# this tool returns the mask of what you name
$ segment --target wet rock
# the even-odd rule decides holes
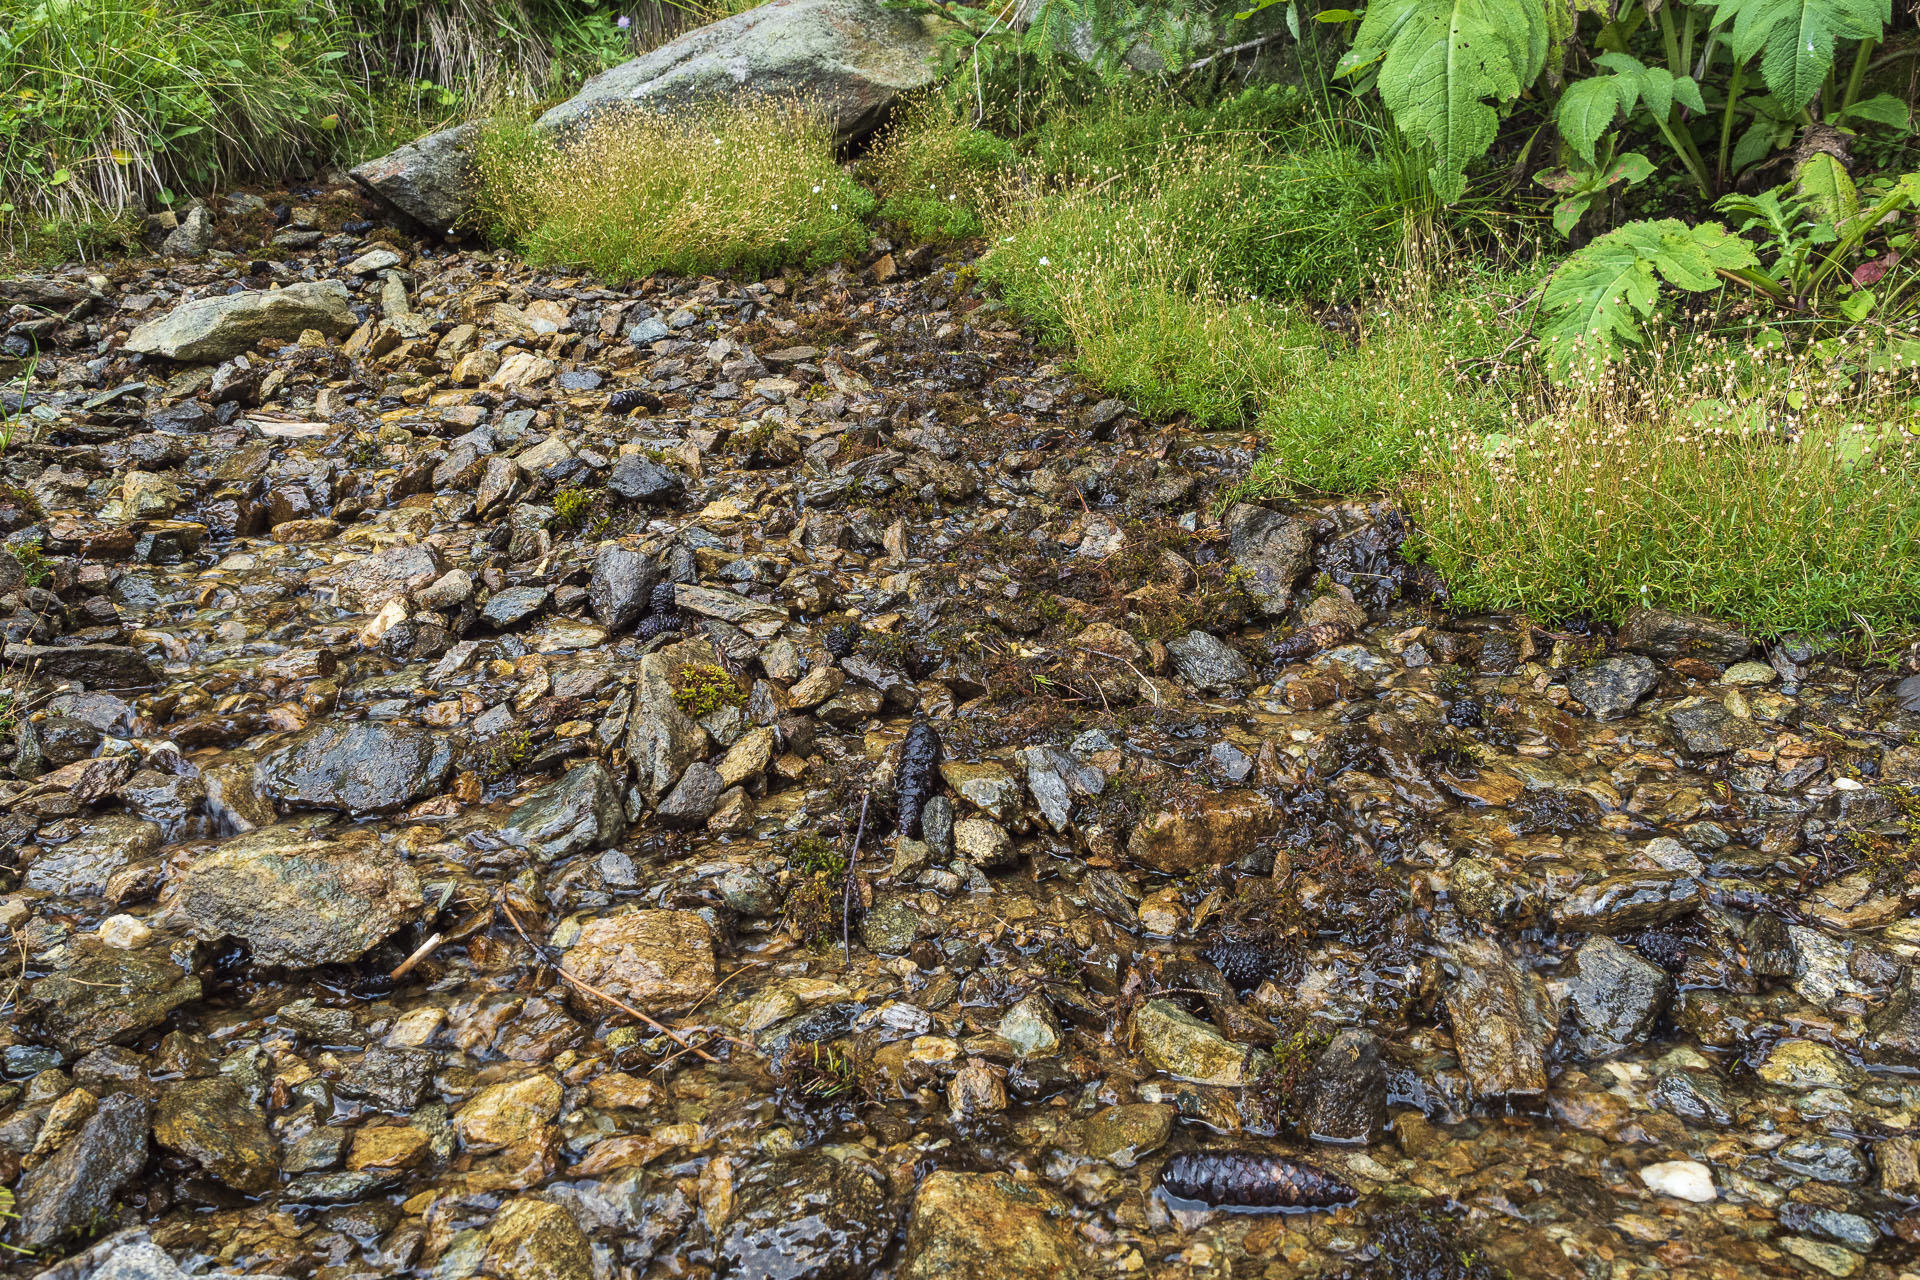
[[[137,650],[120,645],[94,643],[52,646],[27,643],[8,643],[4,651],[7,663],[26,669],[32,669],[45,678],[80,681],[91,687],[127,689],[153,685],[159,675],[146,657]]]
[[[55,768],[89,758],[98,750],[102,739],[101,731],[86,721],[73,716],[51,715],[35,724],[41,753],[46,765]]]
[[[1022,1058],[1045,1057],[1058,1052],[1064,1042],[1061,1027],[1045,997],[1037,993],[1024,998],[1007,1011],[995,1029],[995,1033],[1010,1044]]]
[[[1166,647],[1179,676],[1202,693],[1226,693],[1252,681],[1253,672],[1246,660],[1216,636],[1196,630],[1168,642]]]
[[[1196,1083],[1238,1087],[1247,1083],[1250,1077],[1250,1048],[1228,1040],[1212,1027],[1189,1014],[1168,999],[1152,999],[1143,1004],[1134,1017],[1134,1030],[1144,1058],[1156,1069],[1176,1078]]]
[[[488,1229],[484,1263],[487,1274],[505,1280],[591,1280],[595,1273],[591,1243],[567,1210],[554,1202],[530,1197],[516,1198],[501,1206]]]
[[[816,1156],[775,1162],[751,1176],[737,1194],[736,1208],[719,1243],[720,1276],[774,1280],[861,1280],[878,1270],[893,1233],[893,1218],[885,1189],[874,1172],[859,1163]]]
[[[426,135],[381,158],[364,163],[350,171],[350,176],[373,196],[432,231],[443,233],[453,228],[467,212],[472,194],[472,150],[482,131],[474,122]]]
[[[1458,977],[1448,986],[1445,998],[1458,1056],[1478,1096],[1542,1095],[1549,1085],[1544,1057],[1558,1030],[1559,1012],[1539,975],[1510,958],[1495,942],[1477,939],[1455,945],[1450,956]]]
[[[1576,1050],[1588,1057],[1605,1057],[1648,1040],[1675,991],[1673,978],[1660,968],[1606,937],[1593,937],[1583,944],[1564,973],[1567,1004],[1576,1032]]]
[[[1087,1155],[1104,1160],[1121,1169],[1131,1169],[1142,1159],[1163,1147],[1171,1135],[1176,1113],[1172,1106],[1162,1103],[1135,1103],[1110,1107],[1096,1113],[1080,1125],[1079,1146]]]
[[[209,1174],[237,1190],[255,1195],[278,1183],[278,1146],[268,1128],[265,1112],[249,1094],[245,1086],[229,1075],[177,1081],[162,1088],[154,1119],[154,1139],[160,1146],[196,1161]]]
[[[706,730],[683,711],[674,700],[675,677],[686,664],[712,662],[712,647],[703,641],[689,641],[646,655],[641,662],[627,733],[627,748],[641,789],[651,803],[659,804],[690,764],[707,756],[710,739]]]
[[[1689,1123],[1716,1128],[1729,1128],[1737,1117],[1737,1107],[1722,1080],[1714,1073],[1703,1071],[1671,1070],[1661,1076],[1653,1092],[1653,1101],[1659,1106]]]
[[[1778,1087],[1799,1091],[1819,1089],[1854,1089],[1863,1078],[1863,1073],[1835,1048],[1815,1041],[1787,1038],[1775,1043],[1759,1064],[1756,1073],[1761,1080]]]
[[[606,482],[608,491],[628,501],[651,505],[669,505],[679,500],[684,493],[686,485],[683,477],[673,469],[639,454],[625,454],[615,463]]]
[[[1609,658],[1571,675],[1567,679],[1568,690],[1591,714],[1601,719],[1613,719],[1624,715],[1652,690],[1657,680],[1657,668],[1651,659],[1640,655]]]
[[[631,629],[648,610],[652,593],[660,581],[659,567],[652,558],[626,549],[614,542],[602,543],[596,553],[589,588],[589,601],[595,618],[611,631],[621,632]]]
[[[956,1122],[976,1117],[996,1114],[1006,1111],[1009,1101],[1006,1080],[1006,1072],[979,1059],[969,1059],[947,1083],[948,1117]]]
[[[656,820],[669,827],[692,828],[705,823],[718,807],[726,786],[718,770],[702,761],[696,761],[688,766],[671,792],[661,802],[655,814]]]
[[[609,849],[619,842],[628,827],[621,785],[605,765],[597,760],[572,768],[564,776],[532,792],[499,830],[501,838],[546,860],[564,859],[587,849]]]
[[[640,57],[590,79],[576,96],[544,113],[537,123],[549,131],[575,128],[604,111],[635,104],[651,110],[746,94],[805,99],[822,114],[842,140],[856,139],[875,129],[899,96],[931,85],[936,74],[937,38],[918,18],[885,8],[873,0],[794,0],[772,8],[752,9],[692,31]]]
[[[549,595],[547,588],[529,586],[506,589],[491,596],[480,612],[480,620],[487,626],[497,630],[508,630],[536,616],[546,605]]]
[[[1701,883],[1691,877],[1640,873],[1612,877],[1580,887],[1553,908],[1555,923],[1567,930],[1610,935],[1635,932],[1670,922],[1697,911],[1702,892]]]
[[[954,761],[942,761],[939,766],[940,776],[960,797],[999,822],[1015,821],[1021,813],[1022,791],[1018,779],[1002,765],[991,762],[976,764]]]
[[[575,938],[564,947],[568,969],[586,982],[655,1015],[678,1010],[706,994],[716,978],[712,936],[705,921],[693,911],[644,910],[583,921]],[[592,1005],[592,998],[570,993],[575,1002]]]
[[[1387,1076],[1378,1038],[1367,1032],[1350,1028],[1340,1031],[1315,1061],[1305,1083],[1299,1126],[1302,1136],[1318,1141],[1338,1143],[1371,1143],[1379,1140],[1386,1128]]]
[[[261,794],[292,807],[344,810],[358,816],[390,812],[437,792],[447,778],[454,754],[444,738],[415,726],[383,722],[325,723],[302,731],[256,766],[256,784]]]
[[[293,339],[309,328],[337,338],[352,332],[360,324],[350,308],[348,290],[340,281],[299,282],[280,289],[217,295],[182,304],[161,318],[141,325],[132,332],[124,348],[128,353],[152,355],[183,362],[213,362],[244,353],[266,338]]]
[[[877,898],[874,906],[861,918],[859,930],[862,945],[878,955],[900,955],[905,953],[916,940],[921,922],[921,915],[907,899],[896,896]]]
[[[1715,1200],[1718,1194],[1707,1166],[1697,1161],[1689,1160],[1675,1160],[1649,1164],[1638,1171],[1642,1181],[1649,1189],[1659,1194],[1697,1203],[1709,1203]]]
[[[471,1098],[454,1117],[454,1126],[462,1141],[469,1149],[484,1151],[514,1146],[532,1137],[543,1126],[552,1122],[560,1110],[563,1093],[560,1083],[550,1075],[537,1074],[491,1085]]]
[[[1224,522],[1229,532],[1229,548],[1235,567],[1245,574],[1246,588],[1265,618],[1283,618],[1292,602],[1293,587],[1311,566],[1312,539],[1304,524],[1264,508],[1239,503],[1228,512]]]
[[[442,1064],[439,1056],[428,1050],[372,1046],[352,1059],[339,1080],[339,1090],[348,1096],[364,1099],[371,1105],[389,1112],[406,1112],[415,1109],[427,1094],[435,1071]]]
[[[1824,1182],[1843,1184],[1859,1183],[1866,1178],[1867,1165],[1859,1144],[1849,1139],[1825,1137],[1811,1137],[1793,1140],[1783,1144],[1773,1152],[1775,1162],[1792,1172]]]
[[[1077,1280],[1083,1273],[1068,1224],[1068,1206],[1054,1192],[1003,1173],[963,1173],[938,1169],[926,1177],[916,1193],[899,1272],[901,1280],[955,1280],[988,1275],[998,1280]]]
[[[71,1055],[87,1053],[110,1044],[124,1044],[165,1021],[171,1011],[201,997],[201,982],[171,950],[153,945],[137,951],[121,951],[91,937],[74,940],[69,966],[28,985],[25,1012],[61,1050]]]
[[[156,824],[123,814],[105,814],[93,819],[77,837],[62,844],[45,846],[27,867],[23,880],[26,887],[43,892],[70,895],[96,896],[102,893],[111,877],[127,866],[154,853],[160,846],[162,831]]]
[[[1702,697],[1682,699],[1665,710],[1668,723],[1686,751],[1695,755],[1710,756],[1759,745],[1765,738],[1765,732],[1750,721],[1736,716],[1720,701]]]
[[[80,1132],[44,1163],[22,1175],[18,1188],[18,1219],[12,1240],[20,1246],[32,1250],[46,1249],[106,1219],[124,1189],[140,1174],[147,1160],[149,1107],[145,1099],[128,1092],[104,1096]]]
[[[1623,649],[1664,660],[1689,657],[1720,663],[1733,663],[1745,657],[1753,650],[1752,640],[1737,628],[1708,618],[1661,609],[1639,608],[1629,613],[1616,638]]]
[[[256,964],[306,967],[355,960],[418,916],[423,900],[418,878],[410,867],[382,849],[369,832],[338,840],[316,840],[295,823],[237,836],[189,867],[184,883],[183,910],[194,936],[210,941],[231,937],[246,940]]]
[[[1128,839],[1127,852],[1134,862],[1152,870],[1176,874],[1215,867],[1241,857],[1276,828],[1278,818],[1273,802],[1258,792],[1248,790],[1198,794],[1150,814],[1135,827]]]
[[[1870,1063],[1907,1067],[1920,1066],[1920,973],[1910,967],[1902,971],[1900,978],[1886,1004],[1869,1018],[1862,1044],[1863,1056]]]
[[[347,566],[335,580],[336,597],[344,607],[360,613],[375,613],[390,601],[407,596],[409,592],[428,586],[442,576],[446,568],[438,551],[425,543],[387,549]]]
[[[953,842],[956,855],[985,870],[1003,869],[1015,864],[1018,859],[1012,839],[1006,829],[997,823],[982,819],[968,818],[956,822],[953,827]]]

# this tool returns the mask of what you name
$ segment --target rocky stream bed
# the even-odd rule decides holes
[[[1911,842],[1920,822],[1920,693],[1791,640],[1765,645],[1704,620],[1647,612],[1613,635],[1448,613],[1443,584],[1399,556],[1405,525],[1387,508],[1234,499],[1258,441],[1147,424],[1037,354],[957,257],[883,244],[861,265],[753,283],[660,279],[616,289],[406,237],[338,188],[190,214],[174,247],[225,252],[9,278],[3,356],[36,378],[5,393],[26,419],[5,455],[0,613],[14,688],[0,797],[7,1014],[0,1042],[0,1180],[13,1194],[11,1273],[74,1280],[207,1275],[605,1280],[617,1277],[1731,1277],[1920,1274],[1920,926]],[[1161,1171],[1176,1157],[1225,1152],[1211,1195],[1254,1184],[1267,1156],[1340,1192],[1312,1212],[1240,1212],[1166,1194]]]

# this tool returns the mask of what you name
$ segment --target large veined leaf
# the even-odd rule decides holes
[[[1690,76],[1675,77],[1667,68],[1648,66],[1627,54],[1611,51],[1594,60],[1610,74],[1592,76],[1568,86],[1556,106],[1555,122],[1564,139],[1580,158],[1593,164],[1595,143],[1612,125],[1617,112],[1630,116],[1641,102],[1660,122],[1668,119],[1675,103],[1701,113],[1706,109],[1698,86]]]
[[[1537,79],[1545,64],[1551,33],[1545,0],[1375,0],[1366,10],[1351,50],[1342,58],[1336,73],[1344,76],[1379,63],[1378,83],[1382,98],[1401,130],[1431,147],[1431,182],[1442,201],[1456,201],[1464,191],[1465,168],[1492,146],[1499,120],[1497,105],[1509,104]]]
[[[1713,0],[1716,25],[1731,21],[1730,37],[1734,56],[1743,62],[1761,52],[1761,74],[1768,88],[1796,112],[1808,105],[1818,93],[1834,61],[1836,40],[1878,38],[1891,19],[1891,0]]]
[[[1717,222],[1690,227],[1674,218],[1632,223],[1600,237],[1568,259],[1555,274],[1543,294],[1542,305],[1552,318],[1543,336],[1550,346],[1552,363],[1563,369],[1585,348],[1589,351],[1609,351],[1622,342],[1637,343],[1643,339],[1642,322],[1652,315],[1658,303],[1661,281],[1683,291],[1702,292],[1719,286],[1719,272],[1754,267],[1758,262],[1750,245]]]

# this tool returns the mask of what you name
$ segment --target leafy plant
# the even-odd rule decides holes
[[[1690,228],[1675,218],[1631,223],[1600,237],[1568,259],[1550,280],[1542,296],[1542,308],[1554,317],[1544,333],[1552,361],[1563,368],[1583,351],[1604,352],[1619,342],[1638,343],[1644,338],[1640,323],[1655,313],[1662,283],[1693,293],[1719,288],[1724,273],[1758,265],[1752,247],[1717,222]]]
[[[1542,74],[1553,38],[1547,5],[1538,0],[1378,0],[1366,8],[1351,49],[1340,59],[1335,74],[1352,78],[1362,88],[1374,83],[1400,129],[1427,146],[1433,187],[1443,201],[1451,203],[1464,194],[1466,166],[1484,154],[1494,141],[1502,108],[1510,105]]]

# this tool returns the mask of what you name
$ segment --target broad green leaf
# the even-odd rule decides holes
[[[1796,193],[1807,201],[1819,220],[1838,225],[1857,215],[1859,211],[1858,194],[1852,179],[1843,165],[1833,156],[1823,152],[1817,152],[1805,159],[1794,174],[1794,186]]]
[[[1862,120],[1883,125],[1904,131],[1910,128],[1911,118],[1911,109],[1907,103],[1891,94],[1882,94],[1856,103],[1843,113],[1843,118],[1851,120]]]
[[[1618,76],[1596,76],[1570,84],[1562,94],[1555,112],[1555,122],[1562,136],[1575,154],[1590,164],[1595,163],[1595,143],[1612,125],[1623,105],[1620,80]],[[1623,104],[1630,113],[1633,104],[1630,100]]]
[[[271,43],[275,49],[283,52],[289,49],[294,42],[294,34],[288,31],[283,31],[272,37]]]
[[[56,170],[47,181],[48,186],[55,187],[64,185],[71,180],[72,175],[69,169],[63,167]]]
[[[1655,165],[1640,153],[1628,153],[1617,158],[1614,164],[1609,168],[1606,181],[1609,186],[1623,180],[1631,185],[1644,181],[1656,171]]]
[[[1347,75],[1380,60],[1379,89],[1400,130],[1432,148],[1431,178],[1437,195],[1449,204],[1464,193],[1466,166],[1486,152],[1496,136],[1500,107],[1510,104],[1539,77],[1545,63],[1551,33],[1544,0],[1377,0],[1366,11],[1350,51],[1341,60],[1335,73]]]
[[[1772,122],[1762,119],[1754,122],[1742,135],[1732,151],[1731,164],[1736,171],[1743,170],[1769,155],[1775,147],[1776,127]]]
[[[1712,0],[1716,25],[1731,22],[1730,41],[1735,58],[1743,63],[1760,53],[1762,77],[1768,88],[1796,112],[1814,99],[1833,65],[1836,40],[1878,38],[1891,18],[1891,0]]]
[[[1716,222],[1690,228],[1675,219],[1630,223],[1595,240],[1563,262],[1543,292],[1542,307],[1554,318],[1544,334],[1552,348],[1550,361],[1563,371],[1577,353],[1579,343],[1608,350],[1620,343],[1642,341],[1641,321],[1652,315],[1658,301],[1660,281],[1689,292],[1702,292],[1719,286],[1719,273],[1758,265],[1751,246]]]
[[[1563,237],[1569,237],[1591,205],[1593,197],[1591,192],[1580,192],[1557,202],[1554,208],[1552,219],[1556,231]]]
[[[1674,78],[1673,85],[1673,99],[1696,113],[1704,113],[1707,109],[1696,81],[1690,75]]]

